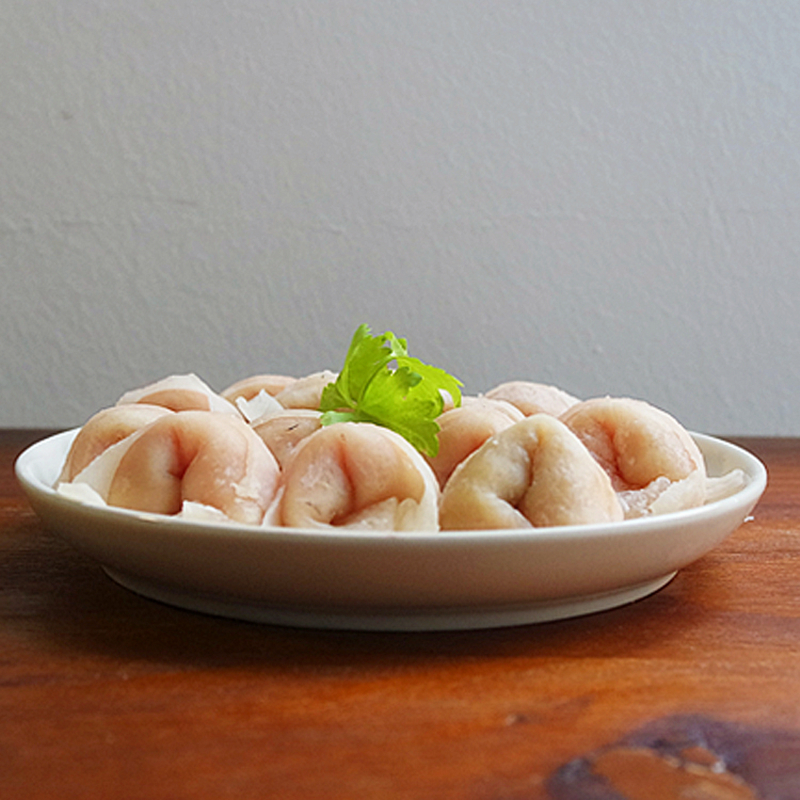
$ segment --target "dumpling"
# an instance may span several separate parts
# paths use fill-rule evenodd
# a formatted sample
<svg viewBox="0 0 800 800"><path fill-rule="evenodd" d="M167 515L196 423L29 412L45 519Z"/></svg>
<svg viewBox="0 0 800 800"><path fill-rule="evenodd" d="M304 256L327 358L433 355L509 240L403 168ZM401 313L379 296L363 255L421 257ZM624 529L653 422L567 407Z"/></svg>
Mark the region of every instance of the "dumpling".
<svg viewBox="0 0 800 800"><path fill-rule="evenodd" d="M554 416L537 414L525 418L490 438L457 468L443 490L440 505L440 526L444 530L523 528L621 521L623 512L609 478L574 434Z"/></svg>
<svg viewBox="0 0 800 800"><path fill-rule="evenodd" d="M122 406L115 406L101 410L95 414L81 427L69 449L62 471L58 481L70 481L104 451L159 418L174 412L164 407L145 404L130 404Z"/></svg>
<svg viewBox="0 0 800 800"><path fill-rule="evenodd" d="M187 502L215 508L231 521L259 525L276 497L280 480L280 470L276 460L263 442L241 418L227 414L202 411L185 411L163 416L106 450L73 479L75 484L87 484L107 505L167 515L180 514Z"/></svg>
<svg viewBox="0 0 800 800"><path fill-rule="evenodd" d="M285 408L302 408L315 410L319 409L323 390L328 384L336 380L337 374L326 369L297 379L276 395L275 399Z"/></svg>
<svg viewBox="0 0 800 800"><path fill-rule="evenodd" d="M214 391L196 375L190 373L183 375L172 375L144 387L126 392L117 402L117 405L140 403L162 406L173 411L198 410L221 412L239 416L239 412L233 404Z"/></svg>
<svg viewBox="0 0 800 800"><path fill-rule="evenodd" d="M500 384L484 394L488 399L502 400L510 403L519 409L526 417L538 413L545 413L555 416L559 416L579 400L575 397L554 386L528 381L511 381Z"/></svg>
<svg viewBox="0 0 800 800"><path fill-rule="evenodd" d="M285 468L299 446L303 443L305 439L321 427L321 412L308 409L285 409L263 416L253 421L250 425L271 451L283 469Z"/></svg>
<svg viewBox="0 0 800 800"><path fill-rule="evenodd" d="M235 404L238 398L247 401L251 400L263 391L274 397L296 381L296 377L272 374L259 374L238 381L231 385L221 392L221 396L230 402Z"/></svg>
<svg viewBox="0 0 800 800"><path fill-rule="evenodd" d="M560 418L580 439L608 475L623 504L626 518L671 512L702 505L706 499L706 471L704 459L698 447L687 431L671 415L640 399L603 397L587 400L572 406Z"/></svg>
<svg viewBox="0 0 800 800"><path fill-rule="evenodd" d="M285 469L283 495L280 507L279 523L287 526L311 528L335 527L406 531L437 530L439 490L435 475L419 453L401 436L385 428L367 423L341 422L324 427L307 437Z"/></svg>
<svg viewBox="0 0 800 800"><path fill-rule="evenodd" d="M440 429L438 434L439 448L436 456L426 457L438 479L440 486L444 486L455 468L490 437L524 418L523 414L515 407L503 401L493 400L484 397L468 400L464 405L445 411L437 419Z"/></svg>

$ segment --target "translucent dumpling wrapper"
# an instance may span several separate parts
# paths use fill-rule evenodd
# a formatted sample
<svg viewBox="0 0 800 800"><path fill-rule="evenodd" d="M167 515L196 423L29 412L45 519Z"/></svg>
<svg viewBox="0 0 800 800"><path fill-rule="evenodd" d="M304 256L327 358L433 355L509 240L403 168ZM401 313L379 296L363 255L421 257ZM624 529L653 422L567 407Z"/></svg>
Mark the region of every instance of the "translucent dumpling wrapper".
<svg viewBox="0 0 800 800"><path fill-rule="evenodd" d="M341 422L325 427L307 437L284 471L284 484L278 519L281 525L303 528L345 528L396 531L429 531L438 529L438 483L430 467L412 445L399 435L385 428L367 423Z"/></svg>
<svg viewBox="0 0 800 800"><path fill-rule="evenodd" d="M621 521L623 511L609 478L576 436L556 418L547 414L537 414L525 418L490 438L457 468L443 490L440 505L440 525L443 530L498 529L560 526Z"/></svg>
<svg viewBox="0 0 800 800"><path fill-rule="evenodd" d="M251 423L259 419L283 410L283 406L272 396L262 389L258 394L247 400L242 396L236 398L235 404L246 421Z"/></svg>

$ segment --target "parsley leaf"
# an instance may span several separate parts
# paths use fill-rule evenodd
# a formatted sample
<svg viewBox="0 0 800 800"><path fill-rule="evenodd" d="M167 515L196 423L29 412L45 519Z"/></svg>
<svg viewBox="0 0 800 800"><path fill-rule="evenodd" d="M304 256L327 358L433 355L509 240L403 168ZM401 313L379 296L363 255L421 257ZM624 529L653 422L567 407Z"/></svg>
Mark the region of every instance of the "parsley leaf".
<svg viewBox="0 0 800 800"><path fill-rule="evenodd" d="M439 444L437 436L440 429L436 419L444 408L443 392L448 393L457 407L461 401L461 382L443 370L429 365L408 355L407 342L390 332L374 337L368 325L362 324L355 332L337 380L324 388L321 399L322 425L344 421L369 422L389 428L400 434L421 452L431 456L437 455Z"/></svg>

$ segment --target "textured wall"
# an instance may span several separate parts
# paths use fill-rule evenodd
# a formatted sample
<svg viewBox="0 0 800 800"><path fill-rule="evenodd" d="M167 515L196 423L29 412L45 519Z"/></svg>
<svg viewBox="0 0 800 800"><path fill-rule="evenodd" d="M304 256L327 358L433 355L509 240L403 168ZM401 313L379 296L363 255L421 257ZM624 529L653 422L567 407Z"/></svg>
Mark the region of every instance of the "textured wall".
<svg viewBox="0 0 800 800"><path fill-rule="evenodd" d="M797 299L800 295L800 162L800 5L765 2L540 2L355 0L114 2L110 0L39 0L0 9L0 425L74 425L127 390L173 372L196 372L218 389L255 371L302 373L338 366L353 329L362 322L409 337L412 353L457 373L473 393L515 376L554 383L577 395L632 394L666 407L690 427L712 433L800 434Z"/></svg>

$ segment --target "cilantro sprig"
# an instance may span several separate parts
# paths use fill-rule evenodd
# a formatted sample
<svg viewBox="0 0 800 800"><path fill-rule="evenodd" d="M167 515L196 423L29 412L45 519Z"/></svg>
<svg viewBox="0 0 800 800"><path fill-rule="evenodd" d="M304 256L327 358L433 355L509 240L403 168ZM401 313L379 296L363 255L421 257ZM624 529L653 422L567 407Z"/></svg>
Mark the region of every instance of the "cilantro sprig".
<svg viewBox="0 0 800 800"><path fill-rule="evenodd" d="M435 457L439 446L437 435L440 429L436 419L444 408L443 392L448 393L456 407L461 403L461 382L443 370L408 355L407 341L389 332L373 337L369 325L363 324L356 330L337 380L324 388L321 399L322 425L345 421L368 422L386 427L400 434L422 453Z"/></svg>

